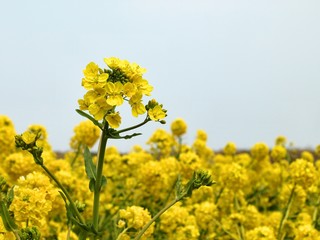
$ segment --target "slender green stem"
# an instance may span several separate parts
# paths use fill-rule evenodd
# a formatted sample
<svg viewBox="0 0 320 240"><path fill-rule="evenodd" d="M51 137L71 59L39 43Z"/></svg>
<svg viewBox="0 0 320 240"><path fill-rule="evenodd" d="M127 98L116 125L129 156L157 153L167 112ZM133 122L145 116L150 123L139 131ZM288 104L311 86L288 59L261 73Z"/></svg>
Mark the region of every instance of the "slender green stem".
<svg viewBox="0 0 320 240"><path fill-rule="evenodd" d="M128 227L124 229L118 236L116 240L120 240L122 236L126 233L129 228L130 227Z"/></svg>
<svg viewBox="0 0 320 240"><path fill-rule="evenodd" d="M40 165L50 177L58 186L62 191L68 200L70 205L72 208L77 217L81 224L85 225L85 221L79 212L76 206L68 192L60 182L55 176L53 173L51 173L49 169L44 165Z"/></svg>
<svg viewBox="0 0 320 240"><path fill-rule="evenodd" d="M243 240L245 239L244 228L242 223L241 222L237 224L237 228L239 237L239 239ZM234 201L235 207L238 212L239 212L240 209L238 199L236 195L236 194L235 192Z"/></svg>
<svg viewBox="0 0 320 240"><path fill-rule="evenodd" d="M99 215L100 195L102 179L102 174L103 170L104 160L105 153L108 136L107 132L109 127L107 123L105 123L104 129L103 129L100 140L99 145L97 158L98 160L96 168L96 180L94 188L94 192L93 213L93 226L96 231L98 231L99 223Z"/></svg>
<svg viewBox="0 0 320 240"><path fill-rule="evenodd" d="M16 240L20 240L21 239L17 231L13 231L14 236L15 234Z"/></svg>
<svg viewBox="0 0 320 240"><path fill-rule="evenodd" d="M176 198L167 205L154 216L142 229L134 239L135 240L139 240L145 232L151 225L156 220L166 211L176 203L182 199L183 198Z"/></svg>
<svg viewBox="0 0 320 240"><path fill-rule="evenodd" d="M289 215L291 206L294 198L295 185L294 185L291 192L289 199L283 213L280 223L278 231L277 238L280 240L283 238L281 237L284 224L287 219Z"/></svg>
<svg viewBox="0 0 320 240"><path fill-rule="evenodd" d="M318 214L320 201L320 195L317 200L313 214L312 223L313 227L316 227L317 223Z"/></svg>
<svg viewBox="0 0 320 240"><path fill-rule="evenodd" d="M218 195L215 200L215 204L218 204L218 202L224 190L224 187L222 187L219 192Z"/></svg>
<svg viewBox="0 0 320 240"><path fill-rule="evenodd" d="M238 237L234 235L223 227L223 225L215 219L212 220L222 229L223 233L224 232L231 237L231 238L235 240L239 240Z"/></svg>
<svg viewBox="0 0 320 240"><path fill-rule="evenodd" d="M128 131L135 129L142 126L151 120L148 118L146 118L142 123L135 125L131 127L127 128L117 131L118 134Z"/></svg>
<svg viewBox="0 0 320 240"><path fill-rule="evenodd" d="M80 153L81 148L82 144L80 143L77 149L76 154L72 160L70 166L71 164L71 168L73 166Z"/></svg>

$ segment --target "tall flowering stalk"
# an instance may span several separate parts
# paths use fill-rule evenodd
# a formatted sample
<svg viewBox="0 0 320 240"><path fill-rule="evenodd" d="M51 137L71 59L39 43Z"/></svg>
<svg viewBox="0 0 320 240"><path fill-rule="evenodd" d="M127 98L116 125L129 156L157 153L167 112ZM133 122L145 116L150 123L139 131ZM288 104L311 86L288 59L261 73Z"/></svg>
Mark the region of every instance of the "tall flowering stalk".
<svg viewBox="0 0 320 240"><path fill-rule="evenodd" d="M130 62L113 57L109 58L105 58L104 61L108 67L107 69L101 69L97 64L92 62L88 64L83 72L85 77L82 80L82 85L87 91L82 99L79 100L79 108L77 112L91 120L96 125L100 128L102 132L98 149L97 162L95 170L89 152L85 156L87 174L90 179L90 188L94 193L93 216L93 229L98 232L99 220L99 215L100 195L101 189L106 181L102 174L104 165L104 156L108 139L127 139L141 134L135 133L131 135L120 136L120 134L137 128L145 124L150 121L157 121L163 123L166 116L166 110L154 99L150 100L146 106L142 101L144 96L150 96L151 92L153 88L143 76L146 70L138 65ZM121 124L121 116L117 108L126 102L130 105L132 114L135 117L146 114L145 120L139 124L121 130L117 130ZM84 112L88 110L89 114Z"/></svg>
<svg viewBox="0 0 320 240"><path fill-rule="evenodd" d="M104 58L107 68L101 68L94 62L89 63L83 71L84 76L82 80L82 86L87 90L82 99L78 99L79 107L76 111L94 123L101 130L101 134L97 157L97 163L95 166L90 152L88 146L78 146L78 151L83 148L84 149L85 169L90 182L89 187L94 196L93 203L93 212L91 221L86 221L82 216L77 206L66 189L49 169L44 164L42 156L42 148L37 146L37 141L41 136L39 132L35 132L27 131L20 135L16 136L16 145L21 148L30 152L33 156L36 164L40 165L43 169L58 186L61 190L61 194L66 203L67 210L67 214L69 221L81 228L79 239L84 239L90 235L95 239L99 239L103 233L103 229L99 229L99 225L100 221L99 217L100 197L101 190L106 183L106 178L103 174L104 161L106 148L108 139L128 139L141 134L135 133L127 135L121 135L124 133L138 128L151 121L165 123L164 118L167 116L166 111L155 99L150 100L145 106L143 103L143 97L151 95L153 88L143 76L146 70L135 63L131 63L126 60L121 60L112 56L111 58ZM121 115L117 108L126 102L129 104L133 116L146 115L144 120L140 123L123 129L118 130L121 125Z"/></svg>

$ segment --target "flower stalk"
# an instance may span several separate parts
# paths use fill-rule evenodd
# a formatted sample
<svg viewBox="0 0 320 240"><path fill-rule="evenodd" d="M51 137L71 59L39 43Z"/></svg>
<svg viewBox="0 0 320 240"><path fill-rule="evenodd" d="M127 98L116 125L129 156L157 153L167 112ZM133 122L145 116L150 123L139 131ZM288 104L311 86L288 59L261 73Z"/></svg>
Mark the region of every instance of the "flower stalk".
<svg viewBox="0 0 320 240"><path fill-rule="evenodd" d="M106 146L108 138L107 132L108 132L109 127L108 123L105 123L104 128L102 132L99 144L97 159L96 174L96 179L94 188L94 192L93 213L93 226L96 231L98 231L99 221L99 211L100 199L100 195L102 184L102 176L104 161Z"/></svg>

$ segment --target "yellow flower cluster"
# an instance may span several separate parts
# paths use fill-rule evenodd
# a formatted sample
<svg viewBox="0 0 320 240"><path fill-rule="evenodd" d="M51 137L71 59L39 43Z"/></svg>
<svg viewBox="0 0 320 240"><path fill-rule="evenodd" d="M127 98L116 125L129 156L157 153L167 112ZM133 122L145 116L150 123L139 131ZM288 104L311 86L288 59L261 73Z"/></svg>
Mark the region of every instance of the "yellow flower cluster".
<svg viewBox="0 0 320 240"><path fill-rule="evenodd" d="M287 147L284 137L279 138L274 146L268 146L263 143L256 143L246 152L238 152L235 143L229 141L221 151L214 152L207 144L208 137L205 131L199 129L194 140L190 145L183 142L183 137L186 132L186 123L181 119L177 119L172 124L170 133L163 129L156 130L149 138L147 150L135 145L128 153L122 154L113 146L107 148L104 160L103 174L107 179L106 187L102 188L100 209L101 223L107 230L101 239L133 239L147 222L176 197L176 184L178 176L182 183L187 183L194 171L201 169L209 172L217 183L209 187L202 187L194 191L191 196L178 203L161 215L159 219L144 234L143 239L210 239L214 240L243 239L320 239L320 216L319 211L320 179L319 149L314 152L299 152ZM78 239L80 229L66 225L67 221L64 202L54 184L32 160L31 154L20 151L11 146L9 140L3 141L0 137L2 153L0 164L0 175L6 179L7 185L2 190L3 196L8 194L10 188L14 186L14 196L9 208L10 213L18 227L37 227L41 233L41 239ZM92 219L93 196L89 189L89 181L85 172L83 155L78 153L79 144L92 146L98 138L98 129L89 122L83 122L74 128L74 135L71 140L71 150L58 158L52 151L47 139L45 128L35 125L29 129L30 135L23 136L27 142L38 130L42 133L39 144L44 147L43 163L60 181L63 186L68 190L85 220ZM103 88L107 91L106 76L115 86L117 81L111 79L119 78L122 85L130 82L136 75L140 76L144 71L134 64L125 70L122 64L114 73L97 70L91 79L89 72L82 84L88 88ZM14 129L11 120L6 117L0 117L0 134L12 132L5 137L14 138ZM111 86L104 98L111 104L121 101L115 89L111 95ZM14 239L13 233L8 232L0 220L0 239ZM111 69L115 69L120 64L118 60L109 62ZM139 91L148 91L141 86ZM96 155L92 161L96 163Z"/></svg>
<svg viewBox="0 0 320 240"><path fill-rule="evenodd" d="M125 209L120 209L119 212L119 217L120 219L118 223L118 227L121 228L125 228L124 233L122 234L120 239L130 239L130 231L135 230L134 232L143 228L145 224L146 224L151 220L151 216L148 210L145 209L139 206L130 206L132 207L128 207ZM154 230L154 225L152 225L144 234L142 238L143 239L149 239L152 234Z"/></svg>
<svg viewBox="0 0 320 240"><path fill-rule="evenodd" d="M74 128L74 135L71 139L70 142L70 146L71 148L77 150L81 145L82 147L86 146L90 148L95 144L98 139L100 135L100 131L99 127L95 126L90 120L86 120L81 122Z"/></svg>
<svg viewBox="0 0 320 240"><path fill-rule="evenodd" d="M26 177L22 176L18 179L17 186L14 187L14 198L12 203L10 206L10 211L12 211L14 215L15 220L21 227L25 227L29 225L38 227L42 232L47 232L49 231L47 223L50 212L53 208L53 205L57 196L59 195L58 191L50 182L49 178L42 173L38 172L34 172L27 175Z"/></svg>
<svg viewBox="0 0 320 240"><path fill-rule="evenodd" d="M111 128L118 128L121 123L121 118L120 114L115 108L122 105L126 101L128 102L131 108L132 115L136 117L147 112L150 119L154 121L158 121L166 117L166 112L159 103L158 103L153 99L145 106L142 101L143 96L150 96L153 88L143 76L146 70L135 63L131 63L126 60L122 60L115 57L111 57L103 59L108 68L109 69L102 69L94 62L89 63L83 71L84 77L82 80L82 85L87 91L83 98L78 101L81 110L88 110L91 115L98 121L104 119L107 121Z"/></svg>

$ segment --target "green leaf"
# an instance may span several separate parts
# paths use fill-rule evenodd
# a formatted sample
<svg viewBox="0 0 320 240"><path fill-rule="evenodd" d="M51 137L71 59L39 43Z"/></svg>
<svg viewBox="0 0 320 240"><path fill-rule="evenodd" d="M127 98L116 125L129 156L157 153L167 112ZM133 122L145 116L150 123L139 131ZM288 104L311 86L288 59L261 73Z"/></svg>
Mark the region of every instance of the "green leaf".
<svg viewBox="0 0 320 240"><path fill-rule="evenodd" d="M89 184L89 188L91 192L94 192L95 186L95 180L94 179L90 179Z"/></svg>
<svg viewBox="0 0 320 240"><path fill-rule="evenodd" d="M92 157L92 156L88 147L86 146L84 150L84 154L85 168L86 173L89 179L94 179L95 182L96 180L96 168L93 162Z"/></svg>
<svg viewBox="0 0 320 240"><path fill-rule="evenodd" d="M183 197L184 193L184 187L182 185L181 179L181 175L179 174L177 178L175 189L176 191L176 199L179 199Z"/></svg>
<svg viewBox="0 0 320 240"><path fill-rule="evenodd" d="M103 130L102 126L98 121L88 114L83 111L79 109L76 109L76 112L82 116L90 120L97 126L102 130Z"/></svg>
<svg viewBox="0 0 320 240"><path fill-rule="evenodd" d="M105 186L107 183L107 178L104 176L102 176L101 187L101 188Z"/></svg>
<svg viewBox="0 0 320 240"><path fill-rule="evenodd" d="M8 209L6 205L3 201L0 201L0 214L2 218L3 224L5 227L7 231L13 231L17 230L17 226L14 221L11 217L9 213Z"/></svg>
<svg viewBox="0 0 320 240"><path fill-rule="evenodd" d="M15 186L11 187L9 191L7 193L7 200L8 208L10 206L13 200L14 196L14 187Z"/></svg>

